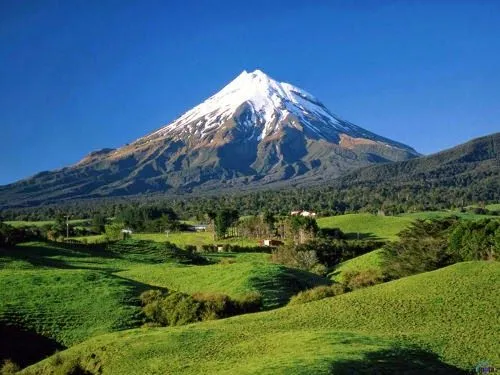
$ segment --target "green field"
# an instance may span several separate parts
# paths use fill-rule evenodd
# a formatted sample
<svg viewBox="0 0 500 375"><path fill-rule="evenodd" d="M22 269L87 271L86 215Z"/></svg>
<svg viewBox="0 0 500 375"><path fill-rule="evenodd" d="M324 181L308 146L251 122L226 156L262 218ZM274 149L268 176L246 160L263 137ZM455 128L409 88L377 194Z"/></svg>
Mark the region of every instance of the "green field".
<svg viewBox="0 0 500 375"><path fill-rule="evenodd" d="M380 216L369 214L348 214L343 215L320 218L317 221L320 228L339 228L352 239L358 238L358 233L360 239L395 240L398 233L409 225L413 219L408 217Z"/></svg>
<svg viewBox="0 0 500 375"><path fill-rule="evenodd" d="M458 374L466 370L470 372L479 361L486 360L493 364L500 363L500 347L497 339L498 333L497 308L500 297L498 288L491 288L498 280L500 265L496 262L467 262L311 303L260 313L172 328L136 329L95 337L64 352L58 360L78 359L89 371L99 369L104 374L338 374L408 373L417 374L423 373ZM25 370L24 374L48 374L58 364L50 358Z"/></svg>
<svg viewBox="0 0 500 375"><path fill-rule="evenodd" d="M70 346L94 336L140 326L143 322L138 297L145 290L164 287L189 293L202 292L224 293L236 298L253 291L261 293L266 310L287 304L290 297L300 291L322 284L328 284L329 280L309 273L269 263L267 253L224 253L206 254L212 263L181 250L166 250L164 245L156 242L127 240L106 246L100 245L87 246L56 243L33 242L21 244L11 249L0 249L0 334L13 340L12 335L24 337L22 332L11 332L15 327L36 336L24 340L40 342L37 346L33 344L22 351L32 356L46 347ZM0 343L0 360L13 357ZM26 341L20 340L20 347L26 347ZM21 364L26 359L14 357Z"/></svg>
<svg viewBox="0 0 500 375"><path fill-rule="evenodd" d="M420 212L404 214L400 215L400 217L415 219L435 219L444 218L452 216L456 216L461 219L472 220L479 220L487 218L498 218L498 216L488 215L483 215L475 214L471 212L447 211L428 211L426 212Z"/></svg>
<svg viewBox="0 0 500 375"><path fill-rule="evenodd" d="M113 277L101 271L77 269L49 269L39 270L19 269L13 270L0 270L0 283L2 287L0 291L0 322L16 325L36 332L52 339L65 346L73 345L95 335L133 327L139 324L138 316L139 310L137 298L138 290L144 290L145 286L138 283Z"/></svg>
<svg viewBox="0 0 500 375"><path fill-rule="evenodd" d="M258 241L244 238L232 238L221 240L214 240L212 232L177 232L168 234L162 233L132 233L131 238L138 240L151 240L157 242L170 242L184 248L187 245L193 245L198 246L212 244L226 244L237 245L245 247L250 247L259 246ZM88 243L100 243L106 240L104 235L95 235L93 236L75 237L71 238L80 241L85 241Z"/></svg>
<svg viewBox="0 0 500 375"><path fill-rule="evenodd" d="M327 279L305 272L270 263L266 259L269 255L261 254L247 254L234 263L225 263L202 266L181 266L170 264L163 264L135 267L131 270L118 273L121 277L154 286L182 291L187 293L206 292L212 292L223 293L236 298L240 297L249 292L258 292L262 295L265 308L273 308L286 304L290 298L301 290L308 289L318 285L329 284Z"/></svg>
<svg viewBox="0 0 500 375"><path fill-rule="evenodd" d="M500 211L500 203L496 203L498 204L490 204L485 206L486 209L494 211Z"/></svg>
<svg viewBox="0 0 500 375"><path fill-rule="evenodd" d="M379 249L346 261L339 264L329 275L332 281L339 282L343 282L343 276L346 272L355 271L359 272L371 269L380 270L382 258L381 257L382 251L383 250Z"/></svg>
<svg viewBox="0 0 500 375"><path fill-rule="evenodd" d="M434 219L452 216L457 216L463 219L476 220L497 216L481 215L470 213L463 213L456 211L428 211L426 212L420 212L404 214L397 216L381 216L370 214L350 214L320 218L317 221L320 228L338 228L348 235L348 238L353 239L359 238L362 239L388 240L392 241L397 239L397 234L408 226L413 221L419 219Z"/></svg>
<svg viewBox="0 0 500 375"><path fill-rule="evenodd" d="M63 364L76 361L93 374L333 374L412 373L466 374L481 360L500 364L498 337L498 306L500 294L496 286L500 276L499 262L467 262L306 304L282 307L299 291L334 282L341 282L346 272L380 268L382 250L376 250L339 264L327 278L271 263L269 253L212 253L201 256L166 246L163 242L172 242L179 246L213 244L213 234L205 231L164 234L133 234L132 239L109 244L73 244L34 242L21 244L11 249L0 249L0 334L9 343L17 341L20 349L33 340L16 331L17 327L36 335L37 344L26 350L35 360L18 360L24 365L35 362L54 352L55 348L68 349L23 371L24 374L61 374ZM177 327L159 328L139 328L143 322L138 299L141 292L152 288L177 290L187 293L223 293L237 299L250 292L259 292L263 297L265 312ZM448 216L450 212L425 212L394 217L357 214L320 218L317 223L323 228L339 228L351 238L396 240L398 233L416 219ZM243 239L230 239L216 242L255 246L256 242ZM0 359L15 357L0 344ZM468 220L486 217L467 213L462 216ZM86 238L102 241L102 235Z"/></svg>
<svg viewBox="0 0 500 375"><path fill-rule="evenodd" d="M41 227L47 225L51 225L55 223L55 220L47 220L45 221L5 221L6 224L16 227L27 227L32 226ZM73 225L77 225L85 223L89 221L88 219L76 219L72 220L69 220L69 223Z"/></svg>

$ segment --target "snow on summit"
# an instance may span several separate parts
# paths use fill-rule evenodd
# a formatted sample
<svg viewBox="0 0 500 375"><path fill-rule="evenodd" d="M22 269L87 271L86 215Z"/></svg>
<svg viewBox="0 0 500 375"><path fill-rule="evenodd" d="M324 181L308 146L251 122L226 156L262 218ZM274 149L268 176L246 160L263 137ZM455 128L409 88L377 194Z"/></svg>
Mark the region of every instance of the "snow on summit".
<svg viewBox="0 0 500 375"><path fill-rule="evenodd" d="M196 137L203 140L207 135L224 128L233 119L237 126L247 130L250 135L248 139L264 140L268 137L276 134L285 127L293 127L307 132L315 138L338 142L342 133L351 137L367 139L384 143L394 143L387 139L379 136L340 118L329 111L319 100L309 93L286 82L279 82L273 79L260 70L250 72L244 71L218 92L171 123L149 135L147 139L163 137L176 138ZM240 115L245 110L245 116Z"/></svg>

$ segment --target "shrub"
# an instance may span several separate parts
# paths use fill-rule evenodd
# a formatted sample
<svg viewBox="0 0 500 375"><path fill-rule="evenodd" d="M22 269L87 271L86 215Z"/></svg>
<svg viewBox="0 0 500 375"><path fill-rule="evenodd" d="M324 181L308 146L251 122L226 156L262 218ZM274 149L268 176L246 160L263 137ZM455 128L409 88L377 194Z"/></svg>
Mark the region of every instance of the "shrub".
<svg viewBox="0 0 500 375"><path fill-rule="evenodd" d="M354 290L378 284L383 282L383 278L382 274L379 270L375 269L367 269L362 271L349 271L344 273L343 280L343 285L346 290Z"/></svg>
<svg viewBox="0 0 500 375"><path fill-rule="evenodd" d="M272 262L283 264L287 266L304 270L309 271L315 269L319 264L317 256L315 250L303 250L296 246L290 245L292 246L282 246L276 249L272 253Z"/></svg>
<svg viewBox="0 0 500 375"><path fill-rule="evenodd" d="M226 295L218 293L197 293L193 295L193 299L201 304L201 320L211 320L223 318L231 316L236 314L236 307L233 301Z"/></svg>
<svg viewBox="0 0 500 375"><path fill-rule="evenodd" d="M105 237L107 241L117 241L123 239L123 235L122 231L125 227L123 223L116 222L108 225L105 225Z"/></svg>
<svg viewBox="0 0 500 375"><path fill-rule="evenodd" d="M454 226L454 228L449 237L449 249L457 261L482 260L493 260L498 256L496 253L500 247L500 220L485 219L478 221L463 221Z"/></svg>
<svg viewBox="0 0 500 375"><path fill-rule="evenodd" d="M183 325L199 321L202 313L202 305L191 296L180 292L175 292L170 294L161 301L161 309L163 313L163 318L165 318L164 325L176 326L177 325Z"/></svg>
<svg viewBox="0 0 500 375"><path fill-rule="evenodd" d="M246 295L241 299L235 301L226 295L218 293L197 293L192 296L184 293L176 292L162 292L158 290L151 290L141 294L141 300L143 304L143 312L147 319L147 326L168 326L181 325L206 320L218 319L241 314L246 313L259 311L262 306L262 298L259 293L250 293Z"/></svg>
<svg viewBox="0 0 500 375"><path fill-rule="evenodd" d="M201 245L201 251L203 252L207 252L205 253L213 252L214 250L214 246L212 245L205 244Z"/></svg>
<svg viewBox="0 0 500 375"><path fill-rule="evenodd" d="M160 290L150 290L143 292L139 297L143 306L151 303L158 300L162 297L164 293Z"/></svg>
<svg viewBox="0 0 500 375"><path fill-rule="evenodd" d="M307 290L301 292L294 296L290 300L289 305L296 305L319 300L326 298L331 297L338 295L343 294L345 291L343 286L339 284L334 284L330 286L320 286Z"/></svg>
<svg viewBox="0 0 500 375"><path fill-rule="evenodd" d="M15 363L12 360L9 359L5 360L0 368L0 375L11 375L15 374L21 370L20 366Z"/></svg>
<svg viewBox="0 0 500 375"><path fill-rule="evenodd" d="M197 250L196 246L194 245L186 245L185 247L185 251L191 254L195 253Z"/></svg>
<svg viewBox="0 0 500 375"><path fill-rule="evenodd" d="M246 294L242 297L236 300L237 305L239 314L258 312L262 309L263 302L262 295L257 292L251 292Z"/></svg>

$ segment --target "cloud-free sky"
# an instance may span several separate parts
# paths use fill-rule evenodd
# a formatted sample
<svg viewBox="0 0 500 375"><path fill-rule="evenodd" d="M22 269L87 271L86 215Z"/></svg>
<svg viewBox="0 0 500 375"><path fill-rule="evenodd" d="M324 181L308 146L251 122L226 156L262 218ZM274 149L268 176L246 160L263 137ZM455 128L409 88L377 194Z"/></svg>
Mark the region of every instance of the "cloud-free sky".
<svg viewBox="0 0 500 375"><path fill-rule="evenodd" d="M0 0L0 185L40 172L74 163L91 151L106 147L118 147L166 124L220 89L243 70L261 69L275 79L292 83L314 94L334 113L374 132L410 145L423 153L432 153L482 135L500 131L500 1L421 0L395 1L237 1L172 1L74 0L68 1Z"/></svg>

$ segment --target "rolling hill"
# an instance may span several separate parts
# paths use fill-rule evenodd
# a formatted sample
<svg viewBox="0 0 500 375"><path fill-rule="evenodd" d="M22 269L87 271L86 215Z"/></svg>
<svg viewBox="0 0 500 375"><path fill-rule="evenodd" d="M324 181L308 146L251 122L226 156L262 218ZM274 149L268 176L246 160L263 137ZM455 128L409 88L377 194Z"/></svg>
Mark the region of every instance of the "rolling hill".
<svg viewBox="0 0 500 375"><path fill-rule="evenodd" d="M498 290L492 287L500 271L498 262L465 262L435 271L421 274L319 301L272 311L179 327L131 330L96 337L63 352L56 358L50 358L24 370L21 374L48 374L70 361L78 363L91 373L114 374L200 374L295 374L404 373L467 374L479 361L500 362L500 349L495 339L499 323L495 320L497 303L500 297Z"/></svg>
<svg viewBox="0 0 500 375"><path fill-rule="evenodd" d="M500 189L500 132L479 138L438 153L409 160L375 166L361 168L346 175L339 179L335 185L341 188L362 187L407 187L411 186L429 188L437 187L448 188L459 188L466 187L472 189L476 188L491 192L492 196L498 196Z"/></svg>

